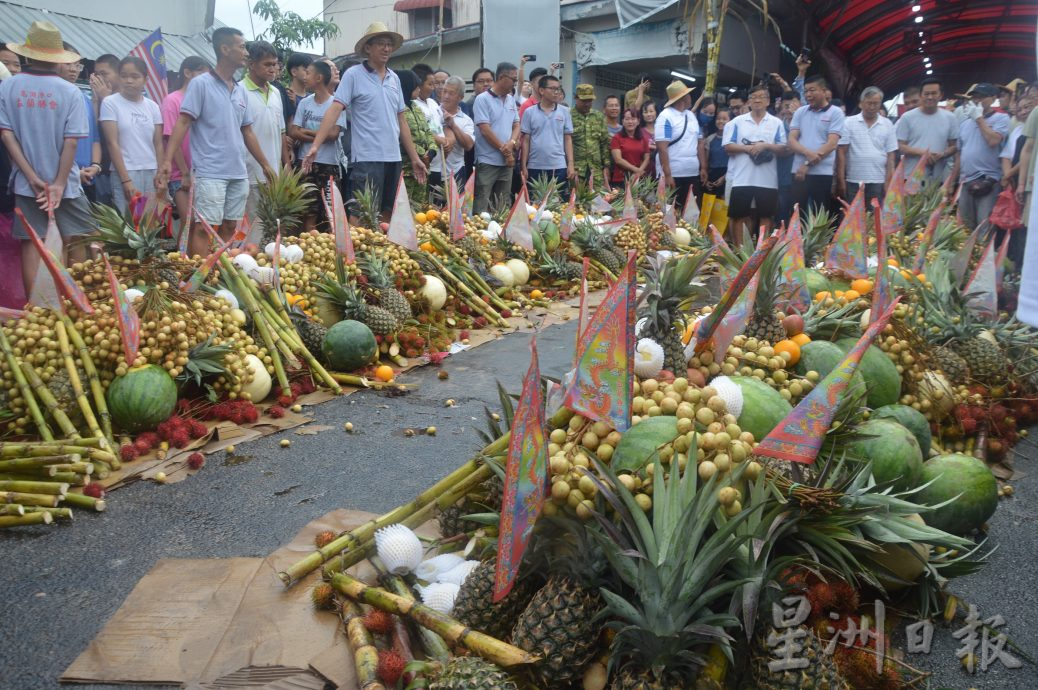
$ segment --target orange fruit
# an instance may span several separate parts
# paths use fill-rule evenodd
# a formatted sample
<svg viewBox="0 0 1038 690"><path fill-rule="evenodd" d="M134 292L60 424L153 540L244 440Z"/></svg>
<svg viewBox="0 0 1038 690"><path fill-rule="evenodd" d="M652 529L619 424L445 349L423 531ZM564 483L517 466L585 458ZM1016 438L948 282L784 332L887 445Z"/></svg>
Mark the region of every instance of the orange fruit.
<svg viewBox="0 0 1038 690"><path fill-rule="evenodd" d="M436 209L432 208L425 212L429 222L434 222L441 216L440 212Z"/></svg>
<svg viewBox="0 0 1038 690"><path fill-rule="evenodd" d="M682 340L683 344L687 345L691 340L696 327L698 326L700 319L698 319L689 322L686 326L683 334L682 335Z"/></svg>
<svg viewBox="0 0 1038 690"><path fill-rule="evenodd" d="M818 291L814 297L815 301L822 301L832 296L829 291Z"/></svg>
<svg viewBox="0 0 1038 690"><path fill-rule="evenodd" d="M787 361L788 366L793 366L799 361L801 352L800 347L794 339L784 339L775 344L773 348L776 354L780 356L784 352L788 352L791 358Z"/></svg>
<svg viewBox="0 0 1038 690"><path fill-rule="evenodd" d="M415 214L414 218L415 222L419 224L423 224L428 221L428 217L426 213L420 212Z"/></svg>
<svg viewBox="0 0 1038 690"><path fill-rule="evenodd" d="M543 293L540 289L535 289L530 292L530 299L540 299L543 297Z"/></svg>
<svg viewBox="0 0 1038 690"><path fill-rule="evenodd" d="M799 346L803 346L812 341L811 340L810 336L805 333L800 333L789 338Z"/></svg>
<svg viewBox="0 0 1038 690"><path fill-rule="evenodd" d="M893 257L888 257L887 262L888 266L900 267L900 263L899 263L898 259L897 259Z"/></svg>
<svg viewBox="0 0 1038 690"><path fill-rule="evenodd" d="M851 282L851 289L857 292L861 295L865 295L870 293L874 286L873 281L866 279L857 279Z"/></svg>
<svg viewBox="0 0 1038 690"><path fill-rule="evenodd" d="M915 277L919 282L924 283L926 282L926 275L922 273L918 273Z"/></svg>
<svg viewBox="0 0 1038 690"><path fill-rule="evenodd" d="M910 271L906 270L901 270L900 273L903 278L910 281L914 278L913 274Z"/></svg>
<svg viewBox="0 0 1038 690"><path fill-rule="evenodd" d="M848 301L853 301L859 299L861 296L859 292L853 289L851 289L844 292L842 296Z"/></svg>
<svg viewBox="0 0 1038 690"><path fill-rule="evenodd" d="M839 290L835 291L834 296L837 298L841 298L845 296L845 291L844 291Z"/></svg>
<svg viewBox="0 0 1038 690"><path fill-rule="evenodd" d="M386 382L392 381L394 377L394 372L391 366L385 365L381 365L376 368L374 375L375 379L379 381Z"/></svg>

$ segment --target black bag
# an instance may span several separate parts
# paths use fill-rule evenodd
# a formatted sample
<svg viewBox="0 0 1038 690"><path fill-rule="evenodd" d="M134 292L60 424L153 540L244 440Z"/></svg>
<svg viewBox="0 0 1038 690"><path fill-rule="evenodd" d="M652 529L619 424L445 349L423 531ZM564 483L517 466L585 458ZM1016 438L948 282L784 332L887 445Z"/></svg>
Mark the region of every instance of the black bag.
<svg viewBox="0 0 1038 690"><path fill-rule="evenodd" d="M967 191L973 196L980 197L988 195L994 188L998 180L984 176L971 181L966 184Z"/></svg>

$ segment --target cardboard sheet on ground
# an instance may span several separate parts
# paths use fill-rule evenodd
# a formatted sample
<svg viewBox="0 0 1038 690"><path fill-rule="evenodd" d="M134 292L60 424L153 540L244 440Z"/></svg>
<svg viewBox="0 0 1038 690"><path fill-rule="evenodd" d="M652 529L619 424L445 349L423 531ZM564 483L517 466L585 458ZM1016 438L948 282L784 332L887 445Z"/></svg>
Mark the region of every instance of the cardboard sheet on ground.
<svg viewBox="0 0 1038 690"><path fill-rule="evenodd" d="M357 684L351 653L337 614L315 611L310 604L310 589L319 577L315 574L287 590L275 574L313 550L313 537L322 530L344 531L377 517L370 513L339 509L310 522L287 544L266 558L192 559L163 559L142 579L97 636L63 674L62 682L184 685L189 688L261 687L270 690L305 690L322 687L324 679L339 688L353 690ZM374 574L366 562L349 572L373 582ZM419 534L436 537L435 522L418 529Z"/></svg>

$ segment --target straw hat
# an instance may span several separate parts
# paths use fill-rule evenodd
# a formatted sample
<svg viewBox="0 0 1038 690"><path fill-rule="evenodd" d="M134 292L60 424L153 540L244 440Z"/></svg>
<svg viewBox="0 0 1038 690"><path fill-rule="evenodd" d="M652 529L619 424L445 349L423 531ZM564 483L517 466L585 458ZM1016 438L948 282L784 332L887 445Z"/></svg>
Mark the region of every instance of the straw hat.
<svg viewBox="0 0 1038 690"><path fill-rule="evenodd" d="M355 53L359 55L364 55L363 50L364 46L374 38L382 36L390 38L393 42L393 49L396 50L402 45L403 39L402 35L389 30L385 23L376 21L370 24L365 33L357 42L355 46Z"/></svg>
<svg viewBox="0 0 1038 690"><path fill-rule="evenodd" d="M694 89L694 87L686 86L686 84L680 80L674 80L667 86L666 91L668 99L664 105L664 107L668 107L688 94Z"/></svg>
<svg viewBox="0 0 1038 690"><path fill-rule="evenodd" d="M81 56L73 52L64 49L61 35L59 30L53 23L43 20L38 20L33 22L29 29L25 42L21 44L7 44L8 49L21 56L31 59L49 63L64 64L77 62L81 60Z"/></svg>

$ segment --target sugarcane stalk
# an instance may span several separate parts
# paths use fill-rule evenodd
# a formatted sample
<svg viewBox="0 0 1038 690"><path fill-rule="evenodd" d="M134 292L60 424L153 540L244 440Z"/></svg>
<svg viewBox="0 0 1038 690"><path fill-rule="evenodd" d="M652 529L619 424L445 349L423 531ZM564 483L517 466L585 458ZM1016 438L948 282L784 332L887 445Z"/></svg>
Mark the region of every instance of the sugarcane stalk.
<svg viewBox="0 0 1038 690"><path fill-rule="evenodd" d="M25 514L25 507L19 504L6 504L4 505L0 505L0 516L20 516Z"/></svg>
<svg viewBox="0 0 1038 690"><path fill-rule="evenodd" d="M464 300L470 307L483 314L488 320L493 321L499 325L505 325L499 314L495 311L474 292L465 282L460 279L451 271L436 257L430 254L428 257L433 264L444 279L454 284L459 291L469 298Z"/></svg>
<svg viewBox="0 0 1038 690"><path fill-rule="evenodd" d="M65 463L78 462L79 455L56 455L52 456L46 456L0 460L0 472L22 471L27 469L51 466Z"/></svg>
<svg viewBox="0 0 1038 690"><path fill-rule="evenodd" d="M104 463L96 461L91 462L93 466L93 477L95 480L104 479L110 476L111 471L108 465Z"/></svg>
<svg viewBox="0 0 1038 690"><path fill-rule="evenodd" d="M484 293L488 295L492 303L500 309L513 309L503 299L486 281L478 272L467 266L462 266L461 269L468 278L481 288Z"/></svg>
<svg viewBox="0 0 1038 690"><path fill-rule="evenodd" d="M597 260L589 258L589 265L599 272L611 283L616 281L617 277L607 268Z"/></svg>
<svg viewBox="0 0 1038 690"><path fill-rule="evenodd" d="M357 682L360 690L386 690L384 685L378 679L378 652L374 645L372 636L363 623L363 618L360 607L352 601L347 601L343 603L341 616L346 628L348 640L354 655L354 663L357 675Z"/></svg>
<svg viewBox="0 0 1038 690"><path fill-rule="evenodd" d="M21 368L20 364L11 347L1 327L0 330L0 347L3 351L9 367L24 401L41 437L46 440L53 440L54 436L50 428L47 424Z"/></svg>
<svg viewBox="0 0 1038 690"><path fill-rule="evenodd" d="M434 632L422 626L418 626L419 632L426 655L442 663L446 663L450 656L450 650L443 638ZM401 576L388 574L384 574L381 579L388 590L403 598L416 601L413 593Z"/></svg>
<svg viewBox="0 0 1038 690"><path fill-rule="evenodd" d="M83 461L65 464L51 465L47 466L53 468L60 472L70 472L83 475L91 475L94 471L94 465L89 462L81 462Z"/></svg>
<svg viewBox="0 0 1038 690"><path fill-rule="evenodd" d="M0 502L11 504L19 504L25 506L35 505L40 506L57 507L62 500L62 496L8 491L0 491Z"/></svg>
<svg viewBox="0 0 1038 690"><path fill-rule="evenodd" d="M341 387L320 363L303 343L294 326L290 324L282 324L279 318L274 324L274 328L287 343L294 356L302 357L312 372L327 386L337 394L342 394Z"/></svg>
<svg viewBox="0 0 1038 690"><path fill-rule="evenodd" d="M0 458L14 458L39 457L57 455L78 455L84 458L105 463L113 469L117 469L120 465L115 455L108 451L81 445L66 445L59 443L24 443L0 442ZM74 439L72 443L79 444L83 439Z"/></svg>
<svg viewBox="0 0 1038 690"><path fill-rule="evenodd" d="M79 432L60 406L33 367L28 362L22 361L21 366L27 380L34 390L40 401L47 409L51 417L64 434L73 440L80 438Z"/></svg>
<svg viewBox="0 0 1038 690"><path fill-rule="evenodd" d="M72 510L69 508L57 508L33 506L25 508L26 514L41 513L49 513L54 518L58 518L72 520L73 518Z"/></svg>
<svg viewBox="0 0 1038 690"><path fill-rule="evenodd" d="M0 481L0 491L6 491L64 496L68 493L69 486L65 483L34 481Z"/></svg>
<svg viewBox="0 0 1038 690"><path fill-rule="evenodd" d="M463 646L487 660L505 668L534 662L538 659L525 651L480 632L472 630L457 620L414 601L399 596L380 588L370 586L344 573L338 573L331 580L332 587L347 597L370 605L382 611L406 617L438 634L450 643Z"/></svg>
<svg viewBox="0 0 1038 690"><path fill-rule="evenodd" d="M73 472L59 472L55 471L53 474L45 475L24 472L18 473L0 473L0 481L11 482L35 482L44 481L50 483L63 483L71 485L82 485L81 479L82 475L77 474Z"/></svg>
<svg viewBox="0 0 1038 690"><path fill-rule="evenodd" d="M5 474L15 473L32 474L37 474L43 476L52 476L57 472L56 465L50 465L43 463L32 463L32 459L20 459L16 460L0 461L0 473Z"/></svg>
<svg viewBox="0 0 1038 690"><path fill-rule="evenodd" d="M220 256L221 268L227 279L231 282L236 294L240 294L245 302L246 307L258 329L274 365L276 376L282 395L288 395L291 389L285 370L271 333L268 327L264 316L246 283L226 256Z"/></svg>
<svg viewBox="0 0 1038 690"><path fill-rule="evenodd" d="M32 525L45 524L50 524L54 521L52 515L48 512L41 512L39 513L31 513L20 516L0 516L0 528Z"/></svg>
<svg viewBox="0 0 1038 690"><path fill-rule="evenodd" d="M106 500L92 497L79 493L69 493L64 498L64 503L71 506L85 508L94 510L98 512L104 512L106 508Z"/></svg>
<svg viewBox="0 0 1038 690"><path fill-rule="evenodd" d="M110 447L114 447L114 439L110 414L108 410L101 381L89 350L75 326L68 315L61 313L61 319L66 327L67 334L72 344L79 353L82 365L88 379L104 436Z"/></svg>
<svg viewBox="0 0 1038 690"><path fill-rule="evenodd" d="M88 428L94 437L104 439L104 433L100 427L89 401L86 395L73 357L66 327L62 321L56 321L55 329L71 385L75 395L77 403Z"/></svg>

